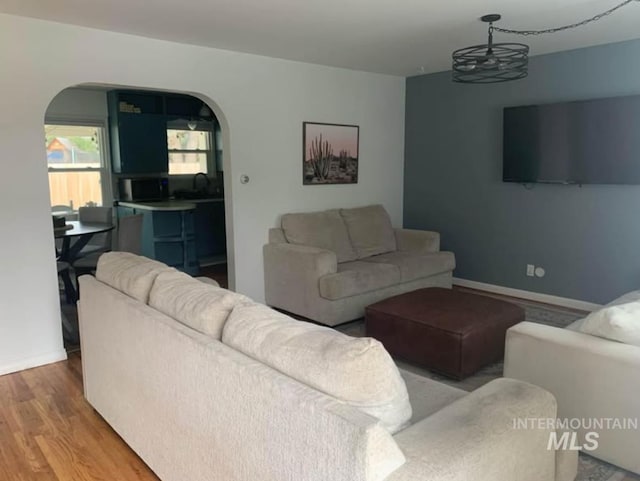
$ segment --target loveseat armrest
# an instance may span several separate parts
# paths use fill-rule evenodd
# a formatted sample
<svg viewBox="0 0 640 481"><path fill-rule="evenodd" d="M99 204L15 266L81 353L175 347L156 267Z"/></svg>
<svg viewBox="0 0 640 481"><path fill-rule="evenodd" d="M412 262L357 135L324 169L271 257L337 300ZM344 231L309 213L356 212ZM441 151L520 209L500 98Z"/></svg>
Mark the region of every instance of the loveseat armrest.
<svg viewBox="0 0 640 481"><path fill-rule="evenodd" d="M407 463L389 476L386 481L411 481L420 480L441 481L489 480L494 481L555 481L556 459L555 451L547 449L551 431L545 425L543 429L524 429L517 426L517 420L535 418L556 419L556 401L550 393L536 386L511 379L502 378L491 382L395 435L394 438L407 458Z"/></svg>
<svg viewBox="0 0 640 481"><path fill-rule="evenodd" d="M263 246L265 293L265 298L268 305L286 310L290 312L307 312L303 307L319 297L319 279L324 275L337 273L337 254L331 251L315 247L282 243L270 243Z"/></svg>
<svg viewBox="0 0 640 481"><path fill-rule="evenodd" d="M557 400L559 419L597 420L614 419L621 422L640 419L640 407L636 396L640 389L640 347L600 338L576 331L527 322L523 322L509 329L506 336L504 376L536 384L553 393ZM598 433L598 447L589 454L631 471L640 472L640 431L634 428L618 429L614 427L589 429L589 425L585 423L577 429L579 446L584 444L586 433L592 431Z"/></svg>
<svg viewBox="0 0 640 481"><path fill-rule="evenodd" d="M440 247L440 234L437 232L420 230L406 229L394 229L395 233L397 248L398 251L413 251L427 253L439 252Z"/></svg>

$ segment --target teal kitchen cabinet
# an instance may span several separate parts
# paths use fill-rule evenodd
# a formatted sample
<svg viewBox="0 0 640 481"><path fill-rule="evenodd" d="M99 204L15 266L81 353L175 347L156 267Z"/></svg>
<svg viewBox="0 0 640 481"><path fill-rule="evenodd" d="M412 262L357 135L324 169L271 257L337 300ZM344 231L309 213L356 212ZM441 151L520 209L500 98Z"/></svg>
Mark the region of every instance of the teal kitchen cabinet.
<svg viewBox="0 0 640 481"><path fill-rule="evenodd" d="M145 94L117 91L113 91L108 94L109 117L112 163L113 172L119 174L155 174L168 172L167 119L164 113L164 101L162 95Z"/></svg>
<svg viewBox="0 0 640 481"><path fill-rule="evenodd" d="M130 202L120 202L118 208L119 217L136 214L143 214L142 255L149 258L157 260L192 275L199 274L199 264L196 249L196 241L194 221L195 204L183 202L168 201L164 202L134 203Z"/></svg>
<svg viewBox="0 0 640 481"><path fill-rule="evenodd" d="M196 242L197 256L201 266L223 259L226 254L225 204L223 199L194 200L197 206L194 215L194 220L196 236Z"/></svg>

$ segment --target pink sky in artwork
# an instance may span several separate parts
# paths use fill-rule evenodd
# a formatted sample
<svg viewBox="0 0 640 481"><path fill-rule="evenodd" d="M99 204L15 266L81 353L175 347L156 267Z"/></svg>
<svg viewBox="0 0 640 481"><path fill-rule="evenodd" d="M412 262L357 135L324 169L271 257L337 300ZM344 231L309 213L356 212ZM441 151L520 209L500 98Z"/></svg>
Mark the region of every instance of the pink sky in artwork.
<svg viewBox="0 0 640 481"><path fill-rule="evenodd" d="M358 158L358 128L349 126L340 126L316 124L306 124L305 151L305 160L310 160L310 147L313 140L322 134L322 141L328 140L332 147L334 156L338 156L341 150L346 150L351 157Z"/></svg>

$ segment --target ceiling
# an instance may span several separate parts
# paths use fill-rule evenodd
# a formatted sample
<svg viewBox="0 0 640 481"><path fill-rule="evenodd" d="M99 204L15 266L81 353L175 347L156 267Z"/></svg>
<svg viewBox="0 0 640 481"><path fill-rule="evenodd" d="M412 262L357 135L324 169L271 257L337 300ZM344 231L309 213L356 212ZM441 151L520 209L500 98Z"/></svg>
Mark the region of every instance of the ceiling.
<svg viewBox="0 0 640 481"><path fill-rule="evenodd" d="M504 16L500 26L519 29L539 29L574 22L607 10L622 0L490 0L182 0L0 0L0 12L191 44L206 46L320 64L405 76L448 70L453 49L486 42L486 26L477 20L482 14L498 12ZM640 1L634 1L623 9L596 23L576 30L526 39L534 55L632 39L640 37ZM496 41L523 41L521 37L497 34Z"/></svg>

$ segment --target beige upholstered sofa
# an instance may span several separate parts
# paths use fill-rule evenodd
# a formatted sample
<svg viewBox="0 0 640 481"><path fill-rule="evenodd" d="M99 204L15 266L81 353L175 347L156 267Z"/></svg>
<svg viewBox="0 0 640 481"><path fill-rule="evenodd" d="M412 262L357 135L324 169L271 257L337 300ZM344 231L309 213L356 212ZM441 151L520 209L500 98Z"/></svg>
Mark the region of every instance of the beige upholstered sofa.
<svg viewBox="0 0 640 481"><path fill-rule="evenodd" d="M282 216L280 228L269 229L269 243L263 247L266 304L332 326L362 317L367 305L398 294L425 287L451 287L455 258L451 252L441 252L439 234L435 232L393 228L389 216L382 206L375 205L353 209L338 209L319 212L288 214Z"/></svg>
<svg viewBox="0 0 640 481"><path fill-rule="evenodd" d="M195 280L160 263L128 254L114 252L101 256L95 277L81 276L80 320L85 398L163 481L383 481L569 481L575 476L577 457L547 449L549 429L514 430L514 417L555 417L556 408L553 396L538 387L515 380L498 379L469 394L410 373L400 372L380 343L372 339L350 337L329 328L297 321L242 296Z"/></svg>
<svg viewBox="0 0 640 481"><path fill-rule="evenodd" d="M597 432L597 448L588 454L623 468L640 474L640 387L640 346L615 341L582 332L586 319L580 319L564 329L526 322L518 324L507 331L504 376L526 381L543 387L554 394L558 402L558 414L561 420L575 420L578 435L577 444L581 446L586 443L591 448L592 442L584 436L589 432ZM631 302L640 302L640 290L625 295L608 304L605 308L627 305ZM640 304L636 307L637 317L631 320L632 328L636 334L640 331ZM612 420L618 420L622 425L614 425Z"/></svg>

